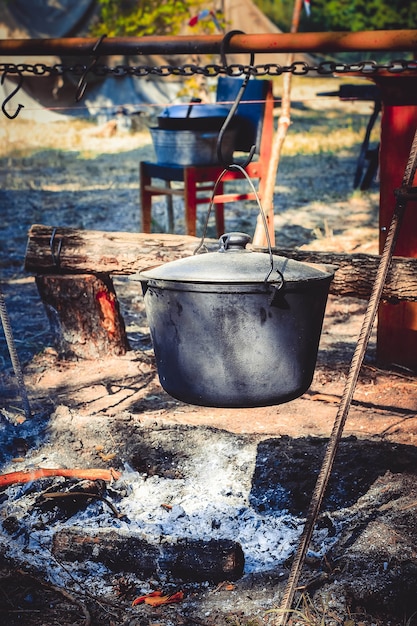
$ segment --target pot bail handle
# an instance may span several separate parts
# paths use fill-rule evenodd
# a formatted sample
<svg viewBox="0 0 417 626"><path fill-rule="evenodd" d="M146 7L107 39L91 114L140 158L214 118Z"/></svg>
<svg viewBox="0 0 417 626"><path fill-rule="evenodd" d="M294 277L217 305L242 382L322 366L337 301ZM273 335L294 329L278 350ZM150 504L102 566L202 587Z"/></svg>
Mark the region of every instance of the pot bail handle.
<svg viewBox="0 0 417 626"><path fill-rule="evenodd" d="M284 277L281 271L274 267L273 255L270 237L265 213L261 204L259 196L253 183L246 171L241 165L234 163L222 171L215 182L212 192L209 205L204 224L202 236L198 246L194 251L193 255L204 252L209 252L205 244L205 239L209 220L213 206L216 193L218 186L223 178L230 169L235 169L241 172L243 176L248 182L255 197L262 220L266 236L270 263L270 268L264 279L265 284L267 282L273 272L276 271L280 279L280 285L276 288L280 290L284 285ZM220 239L220 244L225 250L224 240Z"/></svg>
<svg viewBox="0 0 417 626"><path fill-rule="evenodd" d="M233 169L234 164L226 161L223 156L222 147L225 134L236 114L239 105L243 97L250 78L250 71L244 77L235 99L223 124L219 132L217 143L217 157L219 162L225 169L229 170ZM234 30L225 34L225 35L221 43L221 48L220 52L224 70L225 70L226 74L230 74L225 51L232 37L237 34L244 34L244 32L239 30ZM252 145L245 161L240 165L245 168L250 163L256 150L256 145ZM255 55L251 52L250 59L250 68L254 66Z"/></svg>

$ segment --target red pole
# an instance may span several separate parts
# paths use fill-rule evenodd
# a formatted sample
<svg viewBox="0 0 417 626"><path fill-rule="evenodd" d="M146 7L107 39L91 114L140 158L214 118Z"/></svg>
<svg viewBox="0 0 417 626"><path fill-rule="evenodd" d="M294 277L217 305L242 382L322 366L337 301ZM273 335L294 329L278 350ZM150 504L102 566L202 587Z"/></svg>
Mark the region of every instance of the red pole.
<svg viewBox="0 0 417 626"><path fill-rule="evenodd" d="M380 168L380 249L382 250L386 234L393 213L395 202L394 192L401 184L414 134L417 127L417 78L394 76L376 79L382 90L383 109L381 125ZM417 302L401 302L396 304L382 303L379 310L377 337L377 360L383 364L390 365L397 364L417 371ZM407 206L406 211L394 253L396 256L417 257L417 204L411 201Z"/></svg>

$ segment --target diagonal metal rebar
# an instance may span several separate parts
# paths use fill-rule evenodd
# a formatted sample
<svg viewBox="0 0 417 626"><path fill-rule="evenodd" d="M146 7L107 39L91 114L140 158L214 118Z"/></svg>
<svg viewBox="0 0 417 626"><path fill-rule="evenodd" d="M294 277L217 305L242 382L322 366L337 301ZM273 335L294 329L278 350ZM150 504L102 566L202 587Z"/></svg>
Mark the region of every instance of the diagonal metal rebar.
<svg viewBox="0 0 417 626"><path fill-rule="evenodd" d="M359 374L367 348L396 243L407 203L407 190L412 185L417 167L417 129L416 129L401 186L396 195L397 199L369 301L367 307L356 347L352 359L347 380L317 480L306 517L306 521L304 527L291 568L285 592L280 607L277 612L277 619L273 622L275 626L285 626L289 618L301 571L330 476L356 386Z"/></svg>
<svg viewBox="0 0 417 626"><path fill-rule="evenodd" d="M31 417L31 411L28 397L24 380L23 373L17 352L15 344L12 330L4 296L0 287L0 316L10 356L21 398L26 419Z"/></svg>

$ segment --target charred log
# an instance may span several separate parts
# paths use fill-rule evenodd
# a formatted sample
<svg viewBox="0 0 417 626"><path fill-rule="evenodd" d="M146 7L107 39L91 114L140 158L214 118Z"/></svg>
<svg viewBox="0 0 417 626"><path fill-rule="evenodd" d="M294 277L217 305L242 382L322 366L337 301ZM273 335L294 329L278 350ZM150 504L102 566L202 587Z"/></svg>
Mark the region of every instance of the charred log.
<svg viewBox="0 0 417 626"><path fill-rule="evenodd" d="M132 572L144 578L155 576L159 573L169 574L175 579L185 581L205 581L220 582L226 580L236 580L243 575L244 557L240 544L231 540L223 539L206 541L202 540L181 540L175 543L164 542L155 544L149 542L141 537L114 531L98 531L91 535L77 529L66 529L56 532L53 539L53 554L59 560L72 562L89 560L102 563L113 572Z"/></svg>

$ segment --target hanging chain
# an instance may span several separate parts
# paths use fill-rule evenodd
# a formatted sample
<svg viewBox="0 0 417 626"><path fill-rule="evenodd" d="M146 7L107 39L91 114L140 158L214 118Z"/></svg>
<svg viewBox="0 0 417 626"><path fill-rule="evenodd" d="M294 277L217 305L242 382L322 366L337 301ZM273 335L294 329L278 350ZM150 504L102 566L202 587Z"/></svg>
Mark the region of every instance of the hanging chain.
<svg viewBox="0 0 417 626"><path fill-rule="evenodd" d="M325 76L336 74L342 74L357 73L365 75L375 75L381 72L387 72L391 74L397 74L405 72L417 73L417 60L406 60L400 59L382 63L378 63L372 60L365 60L353 63L346 63L334 61L325 61L311 65L303 61L295 61L289 65L282 65L275 63L268 63L256 65L231 64L227 66L215 64L198 65L189 63L181 65L162 65L158 66L121 64L113 66L98 63L89 69L88 65L78 63L73 65L55 64L51 66L42 63L28 64L0 63L0 74L21 76L25 74L37 76L51 75L56 76L71 75L81 77L87 72L94 75L103 77L112 76L120 77L131 76L141 77L153 75L161 77L178 76L188 77L195 75L202 75L208 77L214 77L224 74L237 77L245 75L256 76L279 76L286 73L290 73L294 75L305 75L312 72Z"/></svg>

